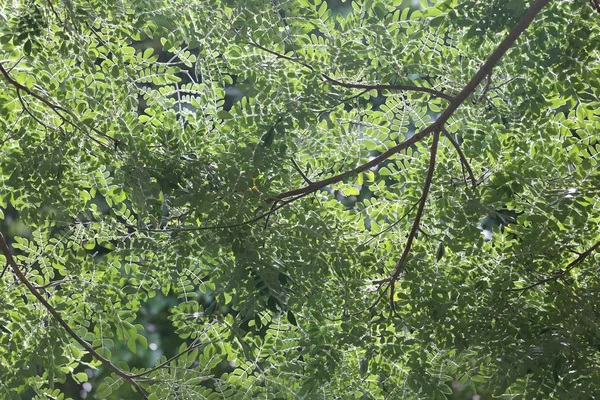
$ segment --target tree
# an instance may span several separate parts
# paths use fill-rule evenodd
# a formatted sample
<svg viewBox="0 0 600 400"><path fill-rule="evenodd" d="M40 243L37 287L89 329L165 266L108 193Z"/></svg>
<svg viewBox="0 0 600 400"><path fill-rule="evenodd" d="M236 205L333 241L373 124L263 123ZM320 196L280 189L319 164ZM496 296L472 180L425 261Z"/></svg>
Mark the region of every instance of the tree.
<svg viewBox="0 0 600 400"><path fill-rule="evenodd" d="M0 276L0 398L64 398L64 382L87 382L86 367L101 371L90 390L98 398L185 399L221 398L326 399L445 398L465 393L516 398L600 398L600 281L597 274L600 173L596 161L600 115L600 6L594 1L421 1L421 9L412 12L402 1L364 0L339 9L319 0L100 1L3 1L0 13L0 204L27 231L19 236L0 236L4 269ZM148 304L159 295L170 298L169 327L183 344L177 352L148 366L124 361L148 346L149 327L141 323ZM485 217L493 221L486 241L480 227Z"/></svg>

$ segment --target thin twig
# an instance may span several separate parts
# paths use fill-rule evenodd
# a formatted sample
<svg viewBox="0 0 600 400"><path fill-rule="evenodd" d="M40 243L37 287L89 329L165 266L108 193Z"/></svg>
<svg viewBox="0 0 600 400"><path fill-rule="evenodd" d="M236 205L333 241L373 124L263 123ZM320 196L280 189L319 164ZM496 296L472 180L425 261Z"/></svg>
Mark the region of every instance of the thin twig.
<svg viewBox="0 0 600 400"><path fill-rule="evenodd" d="M364 243L364 245L366 245L370 243L376 238L392 229L405 218L410 214L419 203L419 201L417 201L398 219L387 227L381 231L377 233L372 235L372 236L369 240Z"/></svg>
<svg viewBox="0 0 600 400"><path fill-rule="evenodd" d="M1 232L0 233L0 248L5 256L8 263L19 280L26 286L29 291L46 309L53 317L60 326L78 343L96 359L100 361L103 365L112 371L118 376L131 384L144 400L148 400L148 396L144 392L140 386L131 375L123 371L117 367L109 360L100 354L86 341L77 334L68 324L56 310L40 293L27 278L23 273L13 257L11 252Z"/></svg>
<svg viewBox="0 0 600 400"><path fill-rule="evenodd" d="M490 88L492 81L492 72L490 72L487 77L487 81L485 86L481 94L478 98L477 101L480 101L485 98L487 99L487 97L486 95L488 91Z"/></svg>
<svg viewBox="0 0 600 400"><path fill-rule="evenodd" d="M383 91L381 90L411 91L428 93L446 100L450 101L454 100L452 96L440 91L431 88L419 86L407 85L383 84L374 84L352 83L348 83L342 82L322 73L323 78L334 85L346 88L350 88Z"/></svg>
<svg viewBox="0 0 600 400"><path fill-rule="evenodd" d="M6 72L9 73L15 68L17 67L19 63L23 60L24 56L21 56L13 65L13 66L9 68ZM1 63L0 65L1 67Z"/></svg>
<svg viewBox="0 0 600 400"><path fill-rule="evenodd" d="M6 71L0 62L0 72L5 78L17 91L21 90L31 96L37 99L52 109L61 120L84 133L89 139L104 147L108 147L106 145L90 135L82 128L64 116L61 112L63 112L72 117L73 117L72 113L60 105L55 104L21 84L12 78L7 70ZM116 140L93 127L89 127L90 130L102 137L104 137L116 142Z"/></svg>
<svg viewBox="0 0 600 400"><path fill-rule="evenodd" d="M447 94L432 88L410 85L377 84L344 83L325 74L321 74L323 79L337 86L349 88L380 91L385 90L412 91L428 93L452 102L453 97ZM257 43L252 39L250 39L250 45L251 45L277 57L278 58L287 60L301 65L313 71L316 71L312 66L297 59L271 50Z"/></svg>
<svg viewBox="0 0 600 400"><path fill-rule="evenodd" d="M278 58L287 60L296 63L305 67L312 71L316 70L311 66L309 64L305 63L298 59L276 52L265 47L261 45L256 42L250 37L250 42L248 43L252 46L264 51L277 57Z"/></svg>
<svg viewBox="0 0 600 400"><path fill-rule="evenodd" d="M51 0L47 0L47 2L49 5L53 13L57 19L61 24L63 23L59 15L55 9Z"/></svg>
<svg viewBox="0 0 600 400"><path fill-rule="evenodd" d="M201 342L198 337L184 350L175 355L164 362L154 367L137 374L132 374L131 377L134 378L142 377L164 367L175 360L184 355L191 352L196 348L204 344L209 344Z"/></svg>
<svg viewBox="0 0 600 400"><path fill-rule="evenodd" d="M18 88L16 88L17 96L22 107L23 111L24 111L33 119L39 124L47 129L51 129L51 128L35 116L29 109L21 95L20 91L22 91Z"/></svg>
<svg viewBox="0 0 600 400"><path fill-rule="evenodd" d="M293 157L290 157L290 159L292 163L295 168L305 181L308 184L312 184L312 182L303 172L298 165Z"/></svg>
<svg viewBox="0 0 600 400"><path fill-rule="evenodd" d="M472 188L475 189L477 185L477 182L471 167L466 158L457 140L445 129L442 130L444 134L449 140L456 150L462 163L468 174L472 184Z"/></svg>
<svg viewBox="0 0 600 400"><path fill-rule="evenodd" d="M336 105L329 107L331 108L320 110L317 114L317 119L319 119L323 114L327 112L331 112L337 107L342 104L346 103L350 101L358 98L362 96L370 90L363 90L356 94L338 101Z"/></svg>
<svg viewBox="0 0 600 400"><path fill-rule="evenodd" d="M30 89L13 79L8 72L4 68L0 62L0 72L11 85L18 89L22 90L26 93L34 97L42 102L55 111L60 110L67 112L67 110L58 105L55 104L34 92L33 93Z"/></svg>
<svg viewBox="0 0 600 400"><path fill-rule="evenodd" d="M180 232L189 232L205 230L209 230L232 229L252 224L268 217L276 211L290 204L295 201L308 195L313 192L306 192L308 193L303 193L291 199L285 201L283 200L277 200L282 204L276 207L272 207L269 211L247 220L238 223L227 225L216 225L200 227L179 227L160 229L141 228L133 225L126 225L129 227L140 231L160 233L167 233L175 231Z"/></svg>
<svg viewBox="0 0 600 400"><path fill-rule="evenodd" d="M563 269L551 276L547 278L543 279L524 287L520 288L509 289L508 291L526 291L532 288L551 282L555 281L562 278L570 271L583 261L597 249L600 245L600 240L594 244L594 245L584 252L571 262Z"/></svg>
<svg viewBox="0 0 600 400"><path fill-rule="evenodd" d="M4 145L6 143L18 134L18 130L17 132L14 132L6 137L5 139L0 142L0 147L1 149ZM22 108L21 112L13 124L13 128L18 123L25 112L24 108L23 110Z"/></svg>
<svg viewBox="0 0 600 400"><path fill-rule="evenodd" d="M273 213L275 206L276 208L277 202L274 202L271 207L271 208L267 214L267 216L265 219L265 221L263 229L265 230L267 229L270 218Z"/></svg>
<svg viewBox="0 0 600 400"><path fill-rule="evenodd" d="M514 80L519 79L524 77L520 76L516 76L507 80L496 86L491 87L490 86L489 91L493 91L498 89L505 85L506 85Z"/></svg>

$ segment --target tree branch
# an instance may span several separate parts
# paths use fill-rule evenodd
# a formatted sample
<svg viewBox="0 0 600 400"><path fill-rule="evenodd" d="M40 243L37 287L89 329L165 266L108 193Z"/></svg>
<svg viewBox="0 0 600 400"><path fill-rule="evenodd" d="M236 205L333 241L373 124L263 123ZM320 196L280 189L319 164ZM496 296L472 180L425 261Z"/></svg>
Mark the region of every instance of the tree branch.
<svg viewBox="0 0 600 400"><path fill-rule="evenodd" d="M6 71L0 62L0 73L4 76L8 83L14 87L17 91L18 94L20 90L37 99L46 105L52 110L53 110L60 119L74 128L80 131L89 138L101 146L107 146L90 135L82 128L78 125L64 116L61 112L63 112L73 118L74 118L73 113L59 105L55 104L21 84L12 78L7 70ZM119 142L115 139L105 134L93 127L89 127L89 129L97 134L101 137L107 138L114 143Z"/></svg>
<svg viewBox="0 0 600 400"><path fill-rule="evenodd" d="M32 295L39 301L70 336L95 358L101 362L106 367L112 371L118 376L131 384L144 400L148 400L148 398L140 386L131 375L121 370L117 367L109 360L100 354L88 343L75 332L67 323L56 310L40 293L27 278L23 273L16 262L1 232L0 233L0 248L5 256L8 263L17 277L27 288Z"/></svg>
<svg viewBox="0 0 600 400"><path fill-rule="evenodd" d="M340 181L347 177L364 171L376 166L393 155L407 148L413 144L424 139L428 135L433 132L439 131L464 101L473 93L476 88L492 71L494 67L524 31L531 23L535 17L550 0L537 0L531 6L517 24L492 53L469 82L465 86L458 95L455 96L448 106L435 122L398 145L393 147L367 163L348 171L324 180L315 182L304 187L284 192L270 198L266 202L271 202L304 193L311 193L323 187Z"/></svg>
<svg viewBox="0 0 600 400"><path fill-rule="evenodd" d="M341 181L345 178L367 170L378 165L395 154L421 140L437 128L437 124L433 123L422 131L414 135L400 144L389 149L385 152L374 158L372 160L353 169L323 180L315 182L311 184L301 188L291 190L272 197L266 200L268 203L280 200L301 194L306 194L314 192L324 187Z"/></svg>
<svg viewBox="0 0 600 400"><path fill-rule="evenodd" d="M290 159L294 167L297 171L300 174L307 184L312 184L312 182L304 173L300 168L293 157L290 157Z"/></svg>
<svg viewBox="0 0 600 400"><path fill-rule="evenodd" d="M346 88L350 88L381 91L384 90L412 91L428 93L452 102L453 97L443 92L431 88L419 86L407 85L383 84L372 84L350 83L346 83L339 81L324 74L321 74L323 78L336 86L340 86Z"/></svg>
<svg viewBox="0 0 600 400"><path fill-rule="evenodd" d="M218 225L194 227L169 228L161 229L141 228L131 225L126 225L129 227L140 231L162 233L167 233L175 231L180 232L189 232L205 230L211 230L232 229L252 224L266 218L269 218L271 214L288 205L294 201L310 194L311 192L303 193L289 200L276 200L282 203L276 207L272 206L270 210L250 219L241 222L228 225Z"/></svg>
<svg viewBox="0 0 600 400"><path fill-rule="evenodd" d="M570 271L582 262L597 249L600 245L600 240L594 244L594 245L584 252L571 262L563 269L551 276L547 278L531 284L527 286L521 288L517 288L508 290L509 291L526 291L532 288L551 282L553 282L563 277Z"/></svg>
<svg viewBox="0 0 600 400"><path fill-rule="evenodd" d="M423 191L420 200L419 206L410 232L407 241L405 248L401 257L396 266L395 271L388 285L390 290L390 304L393 310L395 309L393 300L394 296L394 286L400 275L404 269L404 266L409 254L416 234L420 227L420 223L428 196L435 168L436 158L439 140L440 131L435 131L431 148L429 167L423 187Z"/></svg>
<svg viewBox="0 0 600 400"><path fill-rule="evenodd" d="M62 24L63 22L60 17L56 10L55 9L51 0L47 0L47 4L48 3L51 10L59 22Z"/></svg>
<svg viewBox="0 0 600 400"><path fill-rule="evenodd" d="M159 369L163 368L175 360L186 354L191 352L195 349L206 343L201 342L199 339L195 339L187 348L170 358L164 362L156 366L142 372L136 374L132 374L131 377L137 378L142 377L151 373ZM215 342L210 342L213 343Z"/></svg>
<svg viewBox="0 0 600 400"><path fill-rule="evenodd" d="M41 96L32 91L12 78L8 72L4 68L0 62L0 72L5 78L8 82L10 84L14 87L19 90L19 89L32 96L39 100L55 111L60 110L66 112L68 111L60 106L53 103Z"/></svg>
<svg viewBox="0 0 600 400"><path fill-rule="evenodd" d="M474 175L470 165L467 160L459 144L455 138L445 129L442 130L444 134L455 148L464 167L466 169L472 184L472 188L475 189L477 185L477 181ZM464 177L464 171L463 174Z"/></svg>
<svg viewBox="0 0 600 400"><path fill-rule="evenodd" d="M337 86L348 88L371 90L389 90L408 91L425 92L452 102L453 97L447 94L432 88L410 85L376 84L345 83L335 79L325 74L320 75L327 81ZM257 48L275 56L278 58L287 60L301 65L313 71L316 71L313 67L295 58L282 54L278 53L263 46L250 39L250 45L251 45Z"/></svg>
<svg viewBox="0 0 600 400"><path fill-rule="evenodd" d="M322 73L323 79L324 79L332 84L350 89L356 89L375 90L379 91L384 90L397 90L405 92L419 92L428 93L446 100L452 101L452 96L438 90L422 86L402 85L387 85L377 84L355 83L346 83L340 81Z"/></svg>

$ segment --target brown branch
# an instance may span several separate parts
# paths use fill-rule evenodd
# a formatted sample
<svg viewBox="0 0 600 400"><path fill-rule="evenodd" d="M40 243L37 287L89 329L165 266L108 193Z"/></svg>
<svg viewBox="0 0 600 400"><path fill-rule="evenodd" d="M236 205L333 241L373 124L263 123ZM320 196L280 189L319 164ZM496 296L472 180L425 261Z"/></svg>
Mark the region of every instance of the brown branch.
<svg viewBox="0 0 600 400"><path fill-rule="evenodd" d="M443 133L449 140L456 150L462 163L468 174L472 184L472 188L475 189L477 185L477 181L474 175L470 165L467 160L459 144L455 138L445 129L442 129Z"/></svg>
<svg viewBox="0 0 600 400"><path fill-rule="evenodd" d="M62 24L63 22L60 17L56 10L55 9L51 0L47 0L47 4L48 3L51 10L59 22Z"/></svg>
<svg viewBox="0 0 600 400"><path fill-rule="evenodd" d="M21 90L45 104L56 113L57 116L64 122L70 125L74 128L80 131L89 138L101 146L107 146L90 135L82 128L64 116L61 111L74 118L73 114L63 107L59 105L55 104L21 84L12 78L7 70L6 71L0 62L0 72L8 82L11 85L17 90L17 94ZM117 140L105 134L93 127L88 128L100 136L111 140L117 144Z"/></svg>
<svg viewBox="0 0 600 400"><path fill-rule="evenodd" d="M531 23L536 16L551 0L537 0L529 8L518 23L492 53L478 71L458 95L455 96L454 100L442 114L438 119L445 123L462 103L467 99L486 76L491 73L494 67L519 37Z"/></svg>
<svg viewBox="0 0 600 400"><path fill-rule="evenodd" d="M193 351L194 349L199 347L204 344L208 344L201 342L198 338L185 349L179 353L170 358L164 362L154 367L137 374L132 374L131 377L135 378L142 377L162 368L166 366L170 363L184 355ZM213 343L215 342L210 342Z"/></svg>
<svg viewBox="0 0 600 400"><path fill-rule="evenodd" d="M424 87L420 86L387 84L370 84L350 83L346 83L339 81L324 74L321 76L326 80L335 85L347 88L363 89L368 90L375 90L379 91L386 90L411 91L422 92L431 94L449 101L453 101L453 97L447 94L432 88Z"/></svg>
<svg viewBox="0 0 600 400"><path fill-rule="evenodd" d="M296 200L308 195L313 192L305 192L287 201L281 200L281 204L276 207L272 206L268 212L265 212L253 218L241 222L228 225L218 225L194 227L177 227L160 229L142 228L127 224L128 227L137 230L146 232L167 233L175 231L178 232L189 232L205 230L211 230L232 229L252 224L266 218L268 218L278 210L290 204Z"/></svg>
<svg viewBox="0 0 600 400"><path fill-rule="evenodd" d="M312 184L312 182L304 173L300 168L293 157L290 157L290 159L294 167L301 176L302 176L306 183L311 184Z"/></svg>
<svg viewBox="0 0 600 400"><path fill-rule="evenodd" d="M68 324L56 310L40 293L27 278L23 273L16 262L1 232L0 233L0 248L4 254L8 263L19 280L26 286L29 291L46 309L71 337L95 358L121 378L131 384L144 400L149 399L140 386L131 375L121 370L117 367L109 360L100 354L87 342L76 333Z"/></svg>
<svg viewBox="0 0 600 400"><path fill-rule="evenodd" d="M435 131L430 152L430 158L429 167L423 187L423 191L420 200L419 206L410 232L407 241L405 248L399 261L388 285L390 292L390 304L393 310L395 309L393 300L394 296L394 286L403 270L417 232L420 228L420 223L428 196L435 168L436 158L439 140L439 131Z"/></svg>
<svg viewBox="0 0 600 400"><path fill-rule="evenodd" d="M385 152L374 158L372 160L353 169L323 180L315 182L302 188L294 189L280 194L267 199L267 202L271 202L302 194L314 192L324 187L341 181L345 178L367 170L378 165L382 162L400 151L409 147L422 139L437 128L437 124L435 123L426 128L422 131L414 135L400 144L389 149Z"/></svg>
<svg viewBox="0 0 600 400"><path fill-rule="evenodd" d="M453 97L440 91L430 88L410 85L376 84L345 83L337 80L325 74L320 75L327 81L337 86L348 88L371 90L391 90L408 91L425 92L452 102ZM313 71L316 71L313 67L295 58L271 50L255 42L255 41L251 39L250 44L255 47L279 58L294 62L303 66Z"/></svg>
<svg viewBox="0 0 600 400"><path fill-rule="evenodd" d="M367 163L353 169L324 180L315 182L304 187L287 191L279 194L268 199L267 202L270 202L305 193L311 193L325 186L339 182L345 178L367 170L379 164L393 155L407 148L413 144L424 139L428 135L433 132L439 131L464 101L473 93L476 88L492 71L494 67L519 37L531 23L535 17L550 0L537 0L531 6L517 24L506 37L490 55L486 61L473 77L453 100L435 122L398 145L393 147Z"/></svg>
<svg viewBox="0 0 600 400"><path fill-rule="evenodd" d="M571 262L563 269L551 276L521 288L517 288L508 290L509 291L526 291L530 289L547 283L556 281L562 278L570 271L578 265L583 261L597 249L600 245L600 240L594 244L594 245L584 252Z"/></svg>
<svg viewBox="0 0 600 400"><path fill-rule="evenodd" d="M19 63L23 60L24 56L22 56L15 62L14 62L13 66L9 68L6 72L9 73L15 68L17 67ZM0 65L1 67L1 63Z"/></svg>
<svg viewBox="0 0 600 400"><path fill-rule="evenodd" d="M55 111L60 110L66 112L68 111L60 106L53 103L41 96L32 91L12 78L8 72L4 68L0 62L0 71L7 81L13 86L17 89L19 89L32 96L39 100Z"/></svg>

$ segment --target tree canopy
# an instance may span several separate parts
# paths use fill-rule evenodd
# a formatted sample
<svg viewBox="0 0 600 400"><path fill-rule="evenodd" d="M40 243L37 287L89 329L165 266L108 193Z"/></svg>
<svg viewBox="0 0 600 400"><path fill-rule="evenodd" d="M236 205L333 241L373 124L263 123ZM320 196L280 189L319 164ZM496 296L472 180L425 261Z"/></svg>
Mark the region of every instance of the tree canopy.
<svg viewBox="0 0 600 400"><path fill-rule="evenodd" d="M319 0L1 0L0 5L0 211L3 216L0 240L0 399L62 399L69 396L65 385L88 383L86 393L97 398L186 399L428 399L505 396L512 399L600 398L600 228L600 171L598 167L600 116L600 6L597 0L533 0L529 1L421 0L419 7L400 0L351 0L345 5ZM170 332L177 347L170 352L156 347L148 317L158 298L165 306L159 329Z"/></svg>

